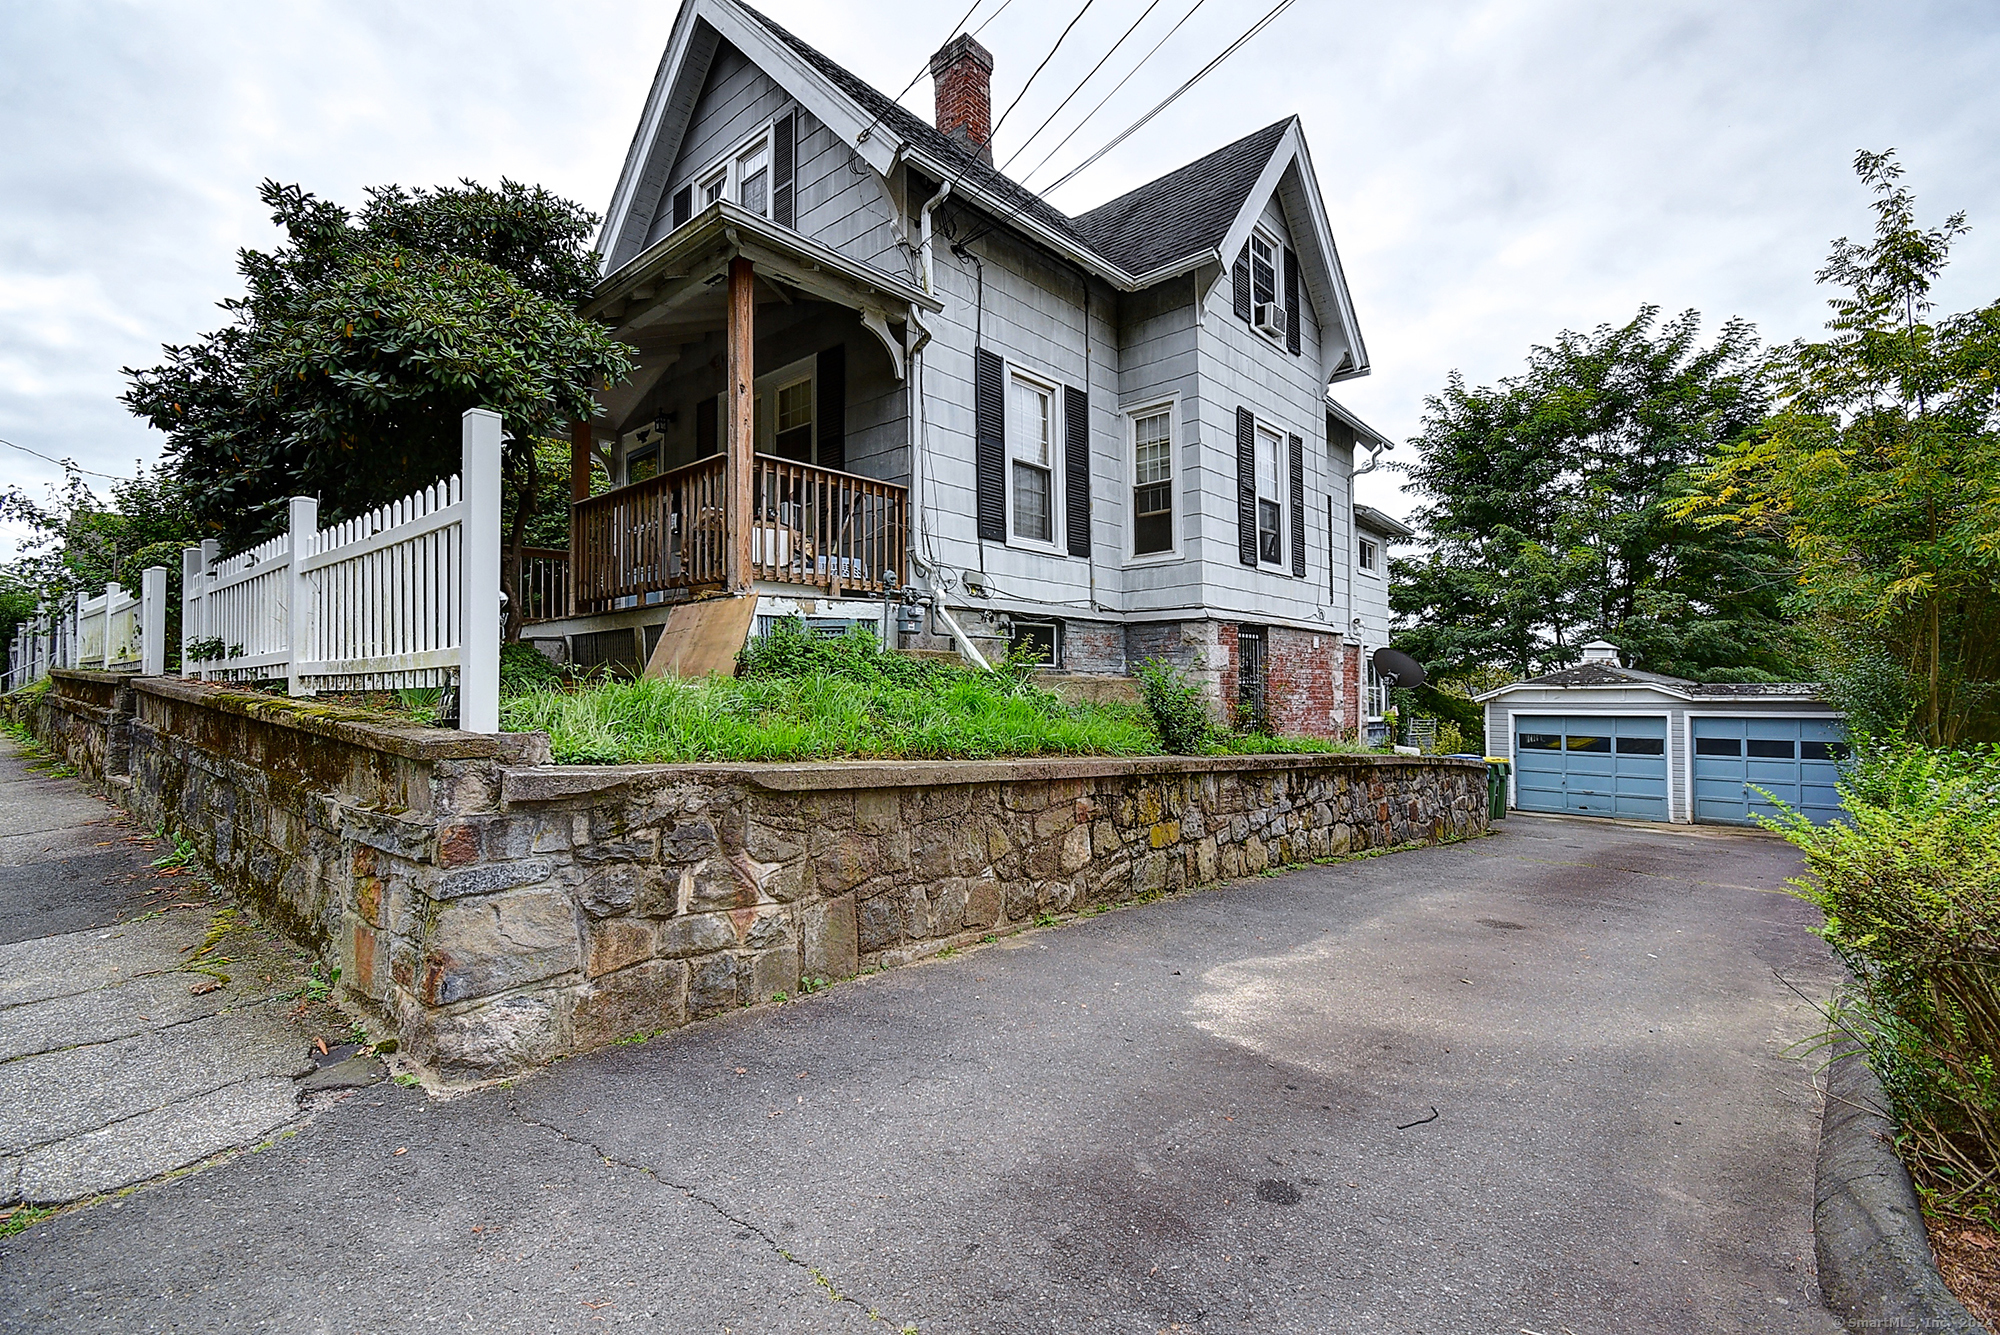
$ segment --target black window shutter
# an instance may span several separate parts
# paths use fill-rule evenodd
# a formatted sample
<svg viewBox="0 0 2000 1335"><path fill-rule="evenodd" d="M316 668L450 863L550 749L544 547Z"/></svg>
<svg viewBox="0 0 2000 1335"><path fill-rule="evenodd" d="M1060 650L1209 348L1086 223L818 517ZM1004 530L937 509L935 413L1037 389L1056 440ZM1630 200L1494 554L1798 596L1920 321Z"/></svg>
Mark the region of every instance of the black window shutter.
<svg viewBox="0 0 2000 1335"><path fill-rule="evenodd" d="M1240 561L1254 568L1258 563L1257 526L1257 503L1255 477L1255 421L1250 409L1238 407L1237 412L1237 488Z"/></svg>
<svg viewBox="0 0 2000 1335"><path fill-rule="evenodd" d="M719 451L719 424L718 395L709 395L697 401L695 412L696 457L707 457Z"/></svg>
<svg viewBox="0 0 2000 1335"><path fill-rule="evenodd" d="M980 540L1004 542L1006 538L1004 482L1005 478L1004 363L998 355L982 348L975 350L975 453L977 529Z"/></svg>
<svg viewBox="0 0 2000 1335"><path fill-rule="evenodd" d="M1303 442L1299 435L1294 434L1289 436L1289 456L1288 460L1291 531L1290 540L1292 573L1295 577L1304 578L1306 574L1307 551L1305 525L1305 462Z"/></svg>
<svg viewBox="0 0 2000 1335"><path fill-rule="evenodd" d="M1065 518L1068 554L1088 558L1091 554L1091 469L1088 401L1087 391L1066 385L1064 405L1065 431L1064 459L1065 477Z"/></svg>
<svg viewBox="0 0 2000 1335"><path fill-rule="evenodd" d="M1232 267L1232 292L1235 317L1248 322L1252 315L1252 284L1248 244L1247 241Z"/></svg>
<svg viewBox="0 0 2000 1335"><path fill-rule="evenodd" d="M790 228L795 227L794 179L795 173L795 144L794 117L788 113L774 123L772 137L772 218L778 225Z"/></svg>
<svg viewBox="0 0 2000 1335"><path fill-rule="evenodd" d="M673 195L672 206L672 225L676 228L686 223L692 214L692 185L683 187Z"/></svg>
<svg viewBox="0 0 2000 1335"><path fill-rule="evenodd" d="M1295 252L1287 247L1283 255L1283 295L1286 311L1286 343L1289 352L1294 355L1301 353L1301 322L1298 267Z"/></svg>
<svg viewBox="0 0 2000 1335"><path fill-rule="evenodd" d="M845 444L846 387L845 344L836 344L817 353L815 376L817 443L817 461L820 466L839 471L846 471Z"/></svg>

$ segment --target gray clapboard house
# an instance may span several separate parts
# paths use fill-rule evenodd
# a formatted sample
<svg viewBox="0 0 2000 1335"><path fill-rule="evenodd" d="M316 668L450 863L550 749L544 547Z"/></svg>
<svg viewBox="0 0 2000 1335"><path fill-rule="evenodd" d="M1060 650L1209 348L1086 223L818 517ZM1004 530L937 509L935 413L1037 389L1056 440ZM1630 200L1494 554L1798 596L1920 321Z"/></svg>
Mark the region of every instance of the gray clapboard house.
<svg viewBox="0 0 2000 1335"><path fill-rule="evenodd" d="M1371 461L1389 444L1329 397L1370 366L1299 119L1265 127L1088 212L1069 217L992 166L989 53L962 36L932 58L939 122L929 123L737 0L686 0L660 64L603 224L604 277L591 310L633 348L641 369L628 383L601 392L599 417L574 429L577 486L570 551L541 553L521 574L528 635L579 660L643 660L720 595L737 595L731 628L791 613L827 626L869 620L905 644L989 654L1012 643L1037 643L1063 673L1123 674L1153 654L1201 667L1223 707L1252 709L1284 729L1327 734L1359 726L1366 708L1365 653L1386 639L1386 618L1374 616L1384 534L1357 529L1351 485L1358 454Z"/></svg>

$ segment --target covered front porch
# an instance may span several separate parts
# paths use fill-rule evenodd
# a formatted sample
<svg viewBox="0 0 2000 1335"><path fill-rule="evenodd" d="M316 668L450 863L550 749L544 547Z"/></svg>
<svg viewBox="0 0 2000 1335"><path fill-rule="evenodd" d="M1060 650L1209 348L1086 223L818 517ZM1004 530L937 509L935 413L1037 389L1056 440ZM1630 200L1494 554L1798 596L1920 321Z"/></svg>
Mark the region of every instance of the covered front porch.
<svg viewBox="0 0 2000 1335"><path fill-rule="evenodd" d="M875 599L907 582L910 460L906 357L923 334L920 315L942 307L918 288L724 201L711 205L605 280L587 313L604 320L633 351L639 367L626 383L599 391L597 419L573 426L569 548L526 553L517 585L523 619L544 640L608 623L646 622L645 612L703 596L760 593Z"/></svg>

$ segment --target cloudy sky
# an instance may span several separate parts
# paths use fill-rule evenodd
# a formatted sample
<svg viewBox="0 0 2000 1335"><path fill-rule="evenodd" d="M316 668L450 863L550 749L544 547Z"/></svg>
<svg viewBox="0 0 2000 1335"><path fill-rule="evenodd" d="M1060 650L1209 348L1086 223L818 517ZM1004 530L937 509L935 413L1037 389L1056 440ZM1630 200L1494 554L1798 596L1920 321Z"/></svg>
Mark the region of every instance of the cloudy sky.
<svg viewBox="0 0 2000 1335"><path fill-rule="evenodd" d="M1966 208L1975 225L1938 297L1948 310L2000 298L1999 11L1992 3L1658 0L1646 3L1303 0L1161 118L1055 196L1078 211L1270 121L1301 113L1376 371L1340 391L1351 407L1399 440L1415 431L1425 398L1455 368L1484 383L1516 370L1528 346L1562 329L1628 319L1642 303L1752 319L1773 339L1818 329L1825 295L1811 281L1832 237L1867 231L1866 198L1849 169L1855 149L1896 147L1928 216ZM0 0L0 438L113 475L157 456L159 440L118 405L122 366L155 362L159 347L216 325L215 300L237 291L234 251L275 241L254 189L268 175L350 203L366 185L516 177L604 208L675 11L669 0L579 2L106 3ZM970 0L765 0L766 12L891 92L914 76ZM1221 49L1264 5L1205 4L1037 180L1077 163ZM1003 129L996 148L1005 161L1149 2L1095 0ZM995 110L1009 104L1083 0L984 0L973 21L996 56ZM1052 144L1192 3L1165 0L1042 141ZM0 482L43 486L58 470L20 450L0 448ZM1393 476L1365 479L1362 499L1403 511ZM927 77L905 101L929 115Z"/></svg>

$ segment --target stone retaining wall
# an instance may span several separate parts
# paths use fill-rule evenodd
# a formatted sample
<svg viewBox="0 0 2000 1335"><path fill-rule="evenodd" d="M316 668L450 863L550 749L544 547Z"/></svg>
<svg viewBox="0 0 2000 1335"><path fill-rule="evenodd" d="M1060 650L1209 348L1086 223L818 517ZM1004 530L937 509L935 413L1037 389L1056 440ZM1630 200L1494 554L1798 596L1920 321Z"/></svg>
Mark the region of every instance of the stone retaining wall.
<svg viewBox="0 0 2000 1335"><path fill-rule="evenodd" d="M344 993L397 1027L405 1052L451 1079L482 1078L794 991L807 979L837 979L1066 913L1373 847L1468 836L1485 830L1485 767L1436 757L1296 756L682 766L552 767L541 735L490 737L386 724L377 716L173 680L62 673L33 727L93 777L117 778L91 761L90 736L124 730L131 783L122 796L137 814L187 835L225 882L341 966ZM105 689L130 702L123 724Z"/></svg>

